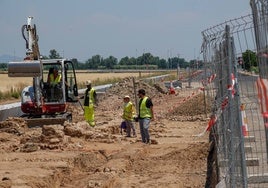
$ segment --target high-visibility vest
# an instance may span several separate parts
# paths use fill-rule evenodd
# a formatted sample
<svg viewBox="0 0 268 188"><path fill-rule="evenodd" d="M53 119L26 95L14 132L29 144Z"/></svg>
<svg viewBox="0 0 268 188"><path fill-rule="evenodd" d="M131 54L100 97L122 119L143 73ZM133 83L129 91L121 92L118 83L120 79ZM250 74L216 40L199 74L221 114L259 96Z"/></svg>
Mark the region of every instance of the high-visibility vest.
<svg viewBox="0 0 268 188"><path fill-rule="evenodd" d="M140 112L140 118L151 118L152 116L152 114L151 109L146 107L146 102L148 98L149 97L144 97L142 100L141 104L140 105L140 110L139 108Z"/></svg>
<svg viewBox="0 0 268 188"><path fill-rule="evenodd" d="M50 74L49 77L50 75L50 83L52 84L56 84L60 82L61 80L61 76L59 73L56 78L54 78L54 74Z"/></svg>
<svg viewBox="0 0 268 188"><path fill-rule="evenodd" d="M128 103L124 105L123 115L123 119L129 120L133 120L134 111L133 110L133 103L132 102L128 102Z"/></svg>
<svg viewBox="0 0 268 188"><path fill-rule="evenodd" d="M96 89L92 88L88 91L86 90L85 98L84 105L85 106L89 106L90 104L94 104L95 102L94 94L95 90Z"/></svg>

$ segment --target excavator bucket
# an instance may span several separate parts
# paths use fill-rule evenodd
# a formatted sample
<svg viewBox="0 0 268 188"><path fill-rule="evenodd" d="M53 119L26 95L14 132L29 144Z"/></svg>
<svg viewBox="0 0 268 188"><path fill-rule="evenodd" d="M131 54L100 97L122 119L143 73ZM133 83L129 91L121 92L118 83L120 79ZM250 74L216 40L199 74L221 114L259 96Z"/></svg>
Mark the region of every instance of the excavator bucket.
<svg viewBox="0 0 268 188"><path fill-rule="evenodd" d="M40 61L24 61L20 62L9 62L8 65L8 76L11 77L37 77L41 76L42 65L41 65Z"/></svg>

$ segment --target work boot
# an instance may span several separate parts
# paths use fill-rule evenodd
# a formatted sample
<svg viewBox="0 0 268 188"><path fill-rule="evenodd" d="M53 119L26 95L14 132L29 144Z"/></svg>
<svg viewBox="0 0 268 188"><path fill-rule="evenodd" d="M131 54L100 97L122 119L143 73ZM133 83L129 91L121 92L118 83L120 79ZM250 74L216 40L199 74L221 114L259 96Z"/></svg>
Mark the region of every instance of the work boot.
<svg viewBox="0 0 268 188"><path fill-rule="evenodd" d="M95 127L95 122L89 121L88 120L88 124L92 127Z"/></svg>
<svg viewBox="0 0 268 188"><path fill-rule="evenodd" d="M144 143L150 145L151 144L151 140L147 141Z"/></svg>

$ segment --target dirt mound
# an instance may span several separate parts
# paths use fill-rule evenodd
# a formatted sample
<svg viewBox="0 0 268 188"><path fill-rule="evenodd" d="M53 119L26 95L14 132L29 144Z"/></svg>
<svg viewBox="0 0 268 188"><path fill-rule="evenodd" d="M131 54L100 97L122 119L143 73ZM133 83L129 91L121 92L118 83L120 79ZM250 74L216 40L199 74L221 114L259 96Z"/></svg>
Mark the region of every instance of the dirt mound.
<svg viewBox="0 0 268 188"><path fill-rule="evenodd" d="M165 88L164 84L159 83L151 84L151 85L148 83L142 80L135 80L134 78L130 77L128 78L126 78L119 82L113 85L108 89L107 89L105 93L101 99L104 100L108 98L108 97L115 96L121 99L126 95L128 95L133 99L135 99L135 95L136 95L138 90L141 89L145 89L146 93L146 95L152 98L153 98L158 95L165 94L167 93L167 88Z"/></svg>
<svg viewBox="0 0 268 188"><path fill-rule="evenodd" d="M5 132L17 135L21 135L24 134L25 130L26 126L27 128L27 123L21 118L11 117L9 118L5 121L0 122L0 132Z"/></svg>
<svg viewBox="0 0 268 188"><path fill-rule="evenodd" d="M204 98L203 94L199 94L191 98L185 102L181 103L181 104L170 112L170 115L188 116L193 116L198 115L205 114L210 112L210 108L208 105L206 110L205 108Z"/></svg>
<svg viewBox="0 0 268 188"><path fill-rule="evenodd" d="M206 101L206 105L205 102L204 95L201 93L194 96L189 95L181 99L180 100L177 105L168 112L167 115L170 119L177 120L186 121L190 121L203 120L203 121L207 119L207 114L209 114L211 109L211 103L207 98Z"/></svg>

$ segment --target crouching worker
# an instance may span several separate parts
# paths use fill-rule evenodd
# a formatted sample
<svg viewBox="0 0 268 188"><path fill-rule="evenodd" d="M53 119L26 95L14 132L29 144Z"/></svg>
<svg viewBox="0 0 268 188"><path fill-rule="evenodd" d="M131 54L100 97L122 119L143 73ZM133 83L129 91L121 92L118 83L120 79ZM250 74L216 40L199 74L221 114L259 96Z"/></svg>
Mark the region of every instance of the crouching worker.
<svg viewBox="0 0 268 188"><path fill-rule="evenodd" d="M122 119L125 121L126 125L126 131L127 137L131 137L131 130L133 131L133 135L135 138L136 134L135 126L133 122L133 121L136 111L135 113L135 108L133 104L130 100L130 98L127 94L125 97L124 95L123 102L124 102L123 111Z"/></svg>
<svg viewBox="0 0 268 188"><path fill-rule="evenodd" d="M90 80L87 80L86 83L87 88L85 92L85 96L81 98L84 98L84 117L88 124L92 127L96 126L95 125L95 121L94 110L96 104L97 106L97 95L95 89L92 87L91 82Z"/></svg>

